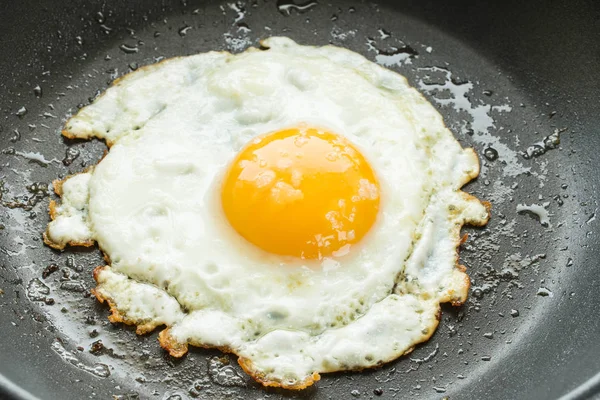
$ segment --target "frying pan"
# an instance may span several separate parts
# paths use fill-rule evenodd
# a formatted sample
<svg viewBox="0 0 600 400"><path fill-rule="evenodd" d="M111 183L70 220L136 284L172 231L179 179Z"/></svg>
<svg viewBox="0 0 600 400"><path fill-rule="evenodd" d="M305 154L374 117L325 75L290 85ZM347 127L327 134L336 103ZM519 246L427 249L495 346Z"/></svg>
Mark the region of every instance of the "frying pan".
<svg viewBox="0 0 600 400"><path fill-rule="evenodd" d="M174 399L201 398L464 398L587 398L600 394L600 337L598 265L600 224L596 216L600 171L597 161L600 119L600 7L594 1L421 1L371 2L327 0L297 2L257 0L237 2L26 0L0 4L0 175L2 202L0 209L0 397L23 399L143 398ZM170 358L158 346L155 334L137 337L132 329L107 323L107 309L89 297L92 268L103 263L97 249L70 249L62 253L46 248L40 239L46 224L50 182L98 162L106 147L99 141L71 141L58 135L66 118L91 100L115 78L160 58L223 49L237 52L270 35L286 35L302 44L335 44L351 49L404 75L437 107L463 146L473 146L480 155L483 173L465 190L493 204L493 218L485 229L464 229L471 236L459 253L472 278L470 298L462 308L445 307L436 335L412 353L373 371L327 374L315 386L301 392L264 389L242 374L234 361L215 351L194 349L183 361Z"/></svg>

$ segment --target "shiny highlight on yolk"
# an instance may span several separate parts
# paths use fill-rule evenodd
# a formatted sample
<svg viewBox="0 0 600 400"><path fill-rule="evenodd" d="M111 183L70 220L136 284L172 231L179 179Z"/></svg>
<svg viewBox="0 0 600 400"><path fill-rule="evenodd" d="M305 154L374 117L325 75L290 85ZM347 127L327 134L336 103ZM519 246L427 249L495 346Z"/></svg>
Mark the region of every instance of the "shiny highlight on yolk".
<svg viewBox="0 0 600 400"><path fill-rule="evenodd" d="M270 253L313 259L332 256L342 256L367 233L375 221L379 206L379 185L372 169L361 153L346 139L336 134L312 128L299 127L273 132L255 139L239 153L227 171L222 188L221 199L224 212L232 227L248 241Z"/></svg>

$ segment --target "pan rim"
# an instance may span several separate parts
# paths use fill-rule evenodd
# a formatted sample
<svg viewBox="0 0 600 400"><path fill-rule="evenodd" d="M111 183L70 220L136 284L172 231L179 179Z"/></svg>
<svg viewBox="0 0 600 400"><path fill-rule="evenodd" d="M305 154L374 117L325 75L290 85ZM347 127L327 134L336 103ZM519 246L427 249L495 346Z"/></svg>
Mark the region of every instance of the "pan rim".
<svg viewBox="0 0 600 400"><path fill-rule="evenodd" d="M4 375L0 373L0 398L19 400L40 400L39 398L33 395L28 391L23 388L12 381Z"/></svg>
<svg viewBox="0 0 600 400"><path fill-rule="evenodd" d="M569 392L561 396L558 400L584 400L600 393L600 372L599 372ZM0 397L9 400L42 400L40 399L12 381L4 375L0 373Z"/></svg>
<svg viewBox="0 0 600 400"><path fill-rule="evenodd" d="M593 376L569 392L560 397L559 400L579 400L588 399L592 398L592 396L600 394L600 371Z"/></svg>

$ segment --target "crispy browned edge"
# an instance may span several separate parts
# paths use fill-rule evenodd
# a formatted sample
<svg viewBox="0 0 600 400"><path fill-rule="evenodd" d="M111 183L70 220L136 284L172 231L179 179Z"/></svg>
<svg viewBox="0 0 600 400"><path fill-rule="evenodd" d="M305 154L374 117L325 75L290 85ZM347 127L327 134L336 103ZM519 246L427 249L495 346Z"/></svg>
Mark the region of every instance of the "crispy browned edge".
<svg viewBox="0 0 600 400"><path fill-rule="evenodd" d="M464 289L462 294L458 294L454 297L447 300L455 307L461 306L467 301L468 291L471 285L470 277L467 273L467 267L459 263L460 251L460 246L468 240L468 234L465 233L461 238L460 231L464 225L479 226L483 226L488 222L491 215L491 203L484 201L480 201L483 204L487 211L487 218L476 225L475 221L467 221L462 224L457 225L455 235L456 239L455 244L456 251L455 256L455 268L464 274ZM462 196L469 200L474 200L479 201L476 197L461 191Z"/></svg>
<svg viewBox="0 0 600 400"><path fill-rule="evenodd" d="M255 368L251 360L242 356L238 356L238 363L243 370L256 381L267 387L277 387L290 390L301 390L313 385L313 384L321 379L320 373L314 372L303 380L292 385L288 385L282 382L270 380L262 373ZM441 318L441 307L438 306L436 317L436 324L428 330L427 334L423 334L419 341L398 356L394 356L387 360L383 360L378 364L368 367L346 368L341 368L337 370L330 370L325 373L330 373L342 371L354 371L359 372L368 369L378 368L387 363L399 357L405 356L412 352L417 344L427 342L436 330ZM181 343L175 340L170 334L170 328L167 328L159 333L159 340L161 347L169 352L171 356L180 358L188 352L188 343ZM226 346L215 347L221 351L228 353L236 354L236 351ZM192 346L206 348L215 348L210 346L206 346L200 343L189 342Z"/></svg>
<svg viewBox="0 0 600 400"><path fill-rule="evenodd" d="M95 243L95 240L79 241L70 241L64 244L58 243L52 241L49 236L48 226L42 235L44 243L50 247L57 250L63 250L67 245L72 246L92 247ZM52 182L54 188L54 192L60 197L61 197L63 193L62 188L65 181L72 177L87 172L94 167L92 166L79 173L74 174L66 176L63 180L57 179ZM54 200L50 200L49 205L49 214L52 221L56 219L56 212L57 202ZM107 154L105 154L102 158Z"/></svg>
<svg viewBox="0 0 600 400"><path fill-rule="evenodd" d="M112 300L107 297L102 295L97 289L91 289L91 293L95 296L100 303L104 303L106 301L109 306L111 314L108 317L109 321L113 323L123 323L136 326L136 334L141 335L148 333L154 330L159 325L148 322L143 323L139 323L143 321L136 321L129 319L124 315L119 312L116 304ZM99 266L94 269L93 276L98 284L98 273L109 266ZM105 255L105 261L107 258Z"/></svg>
<svg viewBox="0 0 600 400"><path fill-rule="evenodd" d="M292 385L287 385L281 382L268 380L263 374L255 369L251 360L238 355L238 362L242 369L256 381L267 387L278 387L293 390L303 390L321 379L319 372L314 372L303 381ZM115 303L95 289L90 290L100 303L107 303L110 310L109 321L113 323L122 323L136 326L136 334L141 335L148 333L155 329L158 325L128 319L126 315L122 315L118 310ZM470 280L464 265L459 264L459 248L468 238L467 233L460 238L460 231L465 224L479 226L484 226L488 221L491 214L491 202L481 201L488 211L488 218L477 224L473 221L469 221L457 226L456 243L455 268L464 273L465 281L465 293L467 293L470 286ZM185 355L188 350L188 343L178 343L170 334L170 326L160 331L158 339L162 348L169 352L171 356L179 358ZM436 318L436 325L420 338L422 339L414 345L428 341L436 330L441 318L441 307L438 306ZM237 354L232 348L225 346L207 346L197 342L189 341L190 345L203 348L214 348L227 353ZM174 58L162 60L158 63L145 66L113 81L111 88L127 77L141 70L151 69L162 63ZM78 174L74 174L52 182L57 196L62 196L62 185L68 178ZM63 250L66 246L57 244L48 239L47 230L43 235L44 243L53 248ZM448 300L454 306L462 306L466 300L466 295ZM83 246L88 247L94 245L95 241L86 241L82 242L69 242L65 245L74 246ZM49 206L50 216L53 221L56 215L56 202L51 200ZM476 170L462 182L461 187L479 175L479 164ZM396 357L371 367L350 369L354 371L361 371L365 369L376 368L397 358ZM93 275L98 284L98 273L108 266L100 266L94 269ZM63 128L62 135L70 139L80 139ZM416 347L412 346L399 356L404 356L412 352ZM103 253L105 261L110 265L110 259L106 253L100 249ZM464 196L480 201L472 195L461 191ZM105 140L108 148L112 146L112 142ZM465 151L470 151L477 157L475 152L471 147ZM66 121L67 126L73 116Z"/></svg>
<svg viewBox="0 0 600 400"><path fill-rule="evenodd" d="M42 234L44 243L54 249L63 251L66 246L75 246L90 247L95 244L95 240L81 241L70 241L64 244L55 243L49 238L48 227ZM54 191L57 196L62 197L63 191L63 184L69 179L77 175L89 172L95 168L95 164L86 168L81 172L69 175L62 179L56 179L52 181ZM49 205L49 214L52 221L56 219L56 212L57 202L54 200L50 200ZM108 152L106 149L98 162L99 163L107 156Z"/></svg>
<svg viewBox="0 0 600 400"><path fill-rule="evenodd" d="M467 273L467 268L459 263L460 246L468 239L468 235L466 234L461 237L460 233L464 225L478 226L480 227L485 226L491 217L491 210L492 206L490 202L480 200L474 196L459 189L458 191L466 201L476 201L481 203L486 208L487 212L486 218L480 221L465 221L455 226L454 234L455 238L455 246L456 250L455 255L455 268L464 274L464 289L462 294L456 294L455 297L446 300L456 307L461 306L466 302L468 295L468 291L471 285L470 277ZM459 183L461 188L469 182L475 179L479 176L480 170L479 158L473 148L467 148L463 150L469 152L477 161L476 168ZM452 134L452 138L458 143L455 136Z"/></svg>
<svg viewBox="0 0 600 400"><path fill-rule="evenodd" d="M170 326L160 332L158 338L160 344L162 348L169 352L170 355L177 358L183 357L188 351L188 345L204 348L215 348L226 353L231 353L238 356L238 363L244 371L256 381L267 387L278 387L290 390L302 390L312 385L316 382L320 380L320 373L314 372L303 380L292 385L289 385L279 381L270 380L262 373L255 368L251 360L238 355L235 350L227 346L208 346L198 342L181 343L174 339L170 334ZM150 332L155 329L158 325L146 322L129 319L126 315L120 313L116 305L111 299L103 295L99 290L94 289L90 290L100 303L107 303L111 313L108 318L111 323L122 323L136 326L136 334L142 335ZM441 318L441 309L438 305L436 316L436 324L428 330L427 334L423 334L420 339L416 344L427 341L435 331ZM367 369L379 367L386 363L398 357L391 357L391 358L371 367L364 367L345 369L343 370L361 371ZM109 266L99 266L94 269L94 278L99 284L99 273ZM410 353L415 349L413 345L405 351L400 356L406 355ZM340 370L332 370L327 372L335 372Z"/></svg>

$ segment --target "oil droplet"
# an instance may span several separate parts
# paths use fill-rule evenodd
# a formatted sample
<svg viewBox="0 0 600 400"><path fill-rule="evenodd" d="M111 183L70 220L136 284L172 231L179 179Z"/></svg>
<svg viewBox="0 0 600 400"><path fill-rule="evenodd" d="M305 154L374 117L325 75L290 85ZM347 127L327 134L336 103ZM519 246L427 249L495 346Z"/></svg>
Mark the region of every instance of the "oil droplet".
<svg viewBox="0 0 600 400"><path fill-rule="evenodd" d="M100 26L103 30L105 33L106 34L110 33L112 30L113 29L109 27L104 24L101 24Z"/></svg>
<svg viewBox="0 0 600 400"><path fill-rule="evenodd" d="M382 28L378 30L378 32L380 35L380 39L382 39L383 40L391 37L391 33Z"/></svg>
<svg viewBox="0 0 600 400"><path fill-rule="evenodd" d="M290 0L277 0L277 7L280 13L287 16L291 15L291 11L295 11L300 14L306 12L318 4L316 1L308 1L300 3L295 2Z"/></svg>
<svg viewBox="0 0 600 400"><path fill-rule="evenodd" d="M246 380L240 376L233 366L229 364L229 359L226 357L216 357L216 356L209 359L208 366L208 373L210 378L213 382L222 386L230 386L246 387Z"/></svg>
<svg viewBox="0 0 600 400"><path fill-rule="evenodd" d="M235 25L238 27L238 31L245 33L251 32L251 30L248 24L244 22L240 22Z"/></svg>
<svg viewBox="0 0 600 400"><path fill-rule="evenodd" d="M376 52L375 60L378 64L389 67L396 65L400 65L403 63L410 63L412 59L418 56L418 52L412 47L402 42L400 46L391 46L389 50L383 50L377 47L375 40L372 38L367 38L367 45L370 51ZM384 30L380 30L380 35L383 35Z"/></svg>
<svg viewBox="0 0 600 400"><path fill-rule="evenodd" d="M490 161L495 161L498 157L498 151L491 147L489 147L484 150L484 156Z"/></svg>
<svg viewBox="0 0 600 400"><path fill-rule="evenodd" d="M105 22L105 18L102 12L97 12L95 16L96 21L100 24L103 24Z"/></svg>
<svg viewBox="0 0 600 400"><path fill-rule="evenodd" d="M559 130L555 130L554 133L553 133L545 138L544 138L543 142L546 149L555 149L560 143L560 135L561 131Z"/></svg>
<svg viewBox="0 0 600 400"><path fill-rule="evenodd" d="M110 375L110 371L107 365L101 363L97 363L92 366L93 367L87 367L90 369L86 370L94 375L104 378L109 376Z"/></svg>
<svg viewBox="0 0 600 400"><path fill-rule="evenodd" d="M66 152L65 157L62 161L62 163L66 166L68 166L72 164L74 160L78 158L80 154L80 152L77 148L71 147L67 148Z"/></svg>
<svg viewBox="0 0 600 400"><path fill-rule="evenodd" d="M85 286L83 282L77 281L66 281L61 283L60 288L67 291L74 292L85 292L86 290Z"/></svg>
<svg viewBox="0 0 600 400"><path fill-rule="evenodd" d="M127 54L133 54L139 52L139 48L136 46L130 46L126 44L121 44L119 47L121 51L122 51Z"/></svg>
<svg viewBox="0 0 600 400"><path fill-rule="evenodd" d="M16 128L13 132L13 136L10 138L10 142L13 143L14 143L20 140L21 139L21 135L19 131Z"/></svg>
<svg viewBox="0 0 600 400"><path fill-rule="evenodd" d="M110 371L108 366L104 364L100 363L93 364L91 367L79 361L77 357L70 352L66 350L62 343L58 338L52 343L51 347L63 360L69 363L82 370L97 376L103 378L110 376Z"/></svg>
<svg viewBox="0 0 600 400"><path fill-rule="evenodd" d="M165 400L185 400L187 399L187 395L185 398L183 395L175 393L175 394L166 395L162 398Z"/></svg>
<svg viewBox="0 0 600 400"><path fill-rule="evenodd" d="M15 114L17 116L21 118L25 115L27 114L28 110L23 106L17 110Z"/></svg>
<svg viewBox="0 0 600 400"><path fill-rule="evenodd" d="M566 266L569 267L573 266L573 260L570 258L568 258Z"/></svg>
<svg viewBox="0 0 600 400"><path fill-rule="evenodd" d="M65 263L67 267L76 271L77 272L82 272L83 270L83 266L79 265L76 264L75 259L74 257L70 256L69 256L66 261L66 263Z"/></svg>
<svg viewBox="0 0 600 400"><path fill-rule="evenodd" d="M549 150L554 149L558 147L560 143L560 134L567 129L556 129L552 134L547 136L541 141L534 144L530 146L523 152L521 154L524 159L530 159L534 157L538 157L544 154Z"/></svg>
<svg viewBox="0 0 600 400"><path fill-rule="evenodd" d="M185 37L187 33L193 27L186 25L185 26L179 29L178 32L179 36L184 37Z"/></svg>
<svg viewBox="0 0 600 400"><path fill-rule="evenodd" d="M543 287L540 287L537 292L536 294L539 296L546 297L553 297L553 293L547 288Z"/></svg>
<svg viewBox="0 0 600 400"><path fill-rule="evenodd" d="M49 276L55 272L59 270L59 268L57 264L51 264L47 266L42 273L42 278L46 279Z"/></svg>
<svg viewBox="0 0 600 400"><path fill-rule="evenodd" d="M50 292L50 288L46 285L38 278L33 278L29 283L27 287L27 295L30 300L35 301L45 301L46 297Z"/></svg>
<svg viewBox="0 0 600 400"><path fill-rule="evenodd" d="M564 205L564 202L560 196L561 195L557 195L552 198L557 202L558 206L560 206Z"/></svg>

